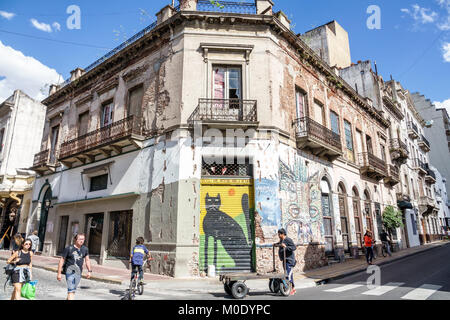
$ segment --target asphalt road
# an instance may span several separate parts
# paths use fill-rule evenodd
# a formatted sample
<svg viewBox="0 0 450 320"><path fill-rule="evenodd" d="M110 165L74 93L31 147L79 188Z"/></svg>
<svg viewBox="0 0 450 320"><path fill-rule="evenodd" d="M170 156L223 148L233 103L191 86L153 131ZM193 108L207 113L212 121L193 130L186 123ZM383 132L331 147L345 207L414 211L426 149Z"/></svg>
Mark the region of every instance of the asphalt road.
<svg viewBox="0 0 450 320"><path fill-rule="evenodd" d="M253 282L249 281L250 292L246 300L365 300L450 300L450 244L430 250L412 256L380 267L379 271L380 287L368 287L367 283L370 277L374 278L374 274L363 272L319 286L310 288L298 288L295 296L283 297L269 293L266 287L266 281ZM150 283L145 286L145 293L141 296L137 296L136 300L221 300L229 301L233 298L226 295L220 283L203 289L201 285L194 287L188 287L181 282L179 284L172 282L171 286L163 286L156 283ZM76 300L119 300L123 298L128 290L126 285L109 284L90 280L82 279L76 295ZM38 280L36 300L64 300L66 296L66 286L64 278L60 283L56 279L56 273L36 268L33 271L33 277ZM6 286L6 291L2 290L5 279L4 272L0 272L0 300L5 300L11 298L12 286ZM6 261L0 261L0 270L2 271ZM373 279L370 284L374 284Z"/></svg>

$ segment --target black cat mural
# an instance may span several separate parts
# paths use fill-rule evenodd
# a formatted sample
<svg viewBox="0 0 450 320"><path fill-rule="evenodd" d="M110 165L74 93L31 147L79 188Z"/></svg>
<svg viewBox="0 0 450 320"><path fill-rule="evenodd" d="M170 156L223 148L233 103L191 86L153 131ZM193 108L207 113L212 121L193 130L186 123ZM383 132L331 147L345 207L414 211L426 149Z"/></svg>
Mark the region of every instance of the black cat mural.
<svg viewBox="0 0 450 320"><path fill-rule="evenodd" d="M206 193L205 202L206 214L203 221L203 228L205 235L204 260L206 270L208 263L208 253L209 237L213 237L214 245L214 265L217 266L217 241L219 240L229 256L233 259L237 268L247 269L252 268L241 258L246 255L250 257L251 249L251 238L249 212L249 198L248 194L244 194L241 199L242 208L245 216L247 228L250 244L249 244L242 228L234 219L224 212L220 210L221 204L221 197L219 193L217 197L211 197Z"/></svg>

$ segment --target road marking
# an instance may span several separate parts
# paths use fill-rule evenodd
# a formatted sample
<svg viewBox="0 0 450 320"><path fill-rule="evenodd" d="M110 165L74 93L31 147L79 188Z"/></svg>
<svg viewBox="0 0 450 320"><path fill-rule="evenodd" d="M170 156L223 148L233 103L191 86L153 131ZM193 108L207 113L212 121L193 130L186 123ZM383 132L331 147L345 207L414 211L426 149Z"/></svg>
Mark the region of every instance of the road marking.
<svg viewBox="0 0 450 320"><path fill-rule="evenodd" d="M416 300L425 300L427 299L433 294L441 288L443 287L441 286L426 284L425 284L420 287L415 289L404 296L400 298L403 298L401 299Z"/></svg>
<svg viewBox="0 0 450 320"><path fill-rule="evenodd" d="M325 290L323 291L330 292L343 292L347 291L364 286L361 284L350 284L348 285L347 285L331 289Z"/></svg>
<svg viewBox="0 0 450 320"><path fill-rule="evenodd" d="M403 285L405 283L388 283L388 284L381 286L378 287L362 293L363 294L365 295L380 296L399 287Z"/></svg>

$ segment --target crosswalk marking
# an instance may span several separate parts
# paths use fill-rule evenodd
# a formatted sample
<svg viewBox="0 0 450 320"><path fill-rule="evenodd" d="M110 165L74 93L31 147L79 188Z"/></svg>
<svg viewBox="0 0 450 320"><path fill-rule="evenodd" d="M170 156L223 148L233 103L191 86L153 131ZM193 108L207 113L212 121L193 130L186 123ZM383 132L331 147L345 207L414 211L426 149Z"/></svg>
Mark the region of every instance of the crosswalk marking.
<svg viewBox="0 0 450 320"><path fill-rule="evenodd" d="M380 296L399 287L403 285L405 283L389 283L387 284L382 286L378 286L378 287L362 293L363 294L365 295Z"/></svg>
<svg viewBox="0 0 450 320"><path fill-rule="evenodd" d="M427 299L433 294L441 288L442 288L442 286L426 284L425 284L420 287L415 289L402 297L401 296L402 299L415 300L425 300Z"/></svg>
<svg viewBox="0 0 450 320"><path fill-rule="evenodd" d="M327 292L343 292L347 291L364 286L361 284L349 284L344 286L331 289L325 290Z"/></svg>

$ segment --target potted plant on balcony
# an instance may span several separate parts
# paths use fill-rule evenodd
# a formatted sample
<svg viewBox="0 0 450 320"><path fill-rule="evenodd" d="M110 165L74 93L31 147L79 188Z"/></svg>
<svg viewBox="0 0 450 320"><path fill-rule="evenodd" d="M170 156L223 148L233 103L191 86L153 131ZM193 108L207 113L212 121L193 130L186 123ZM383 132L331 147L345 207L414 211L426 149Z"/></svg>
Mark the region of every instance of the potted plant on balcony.
<svg viewBox="0 0 450 320"><path fill-rule="evenodd" d="M403 227L402 216L402 212L393 206L388 206L383 210L382 221L383 225L389 234L389 237L392 241L392 231L398 228Z"/></svg>

